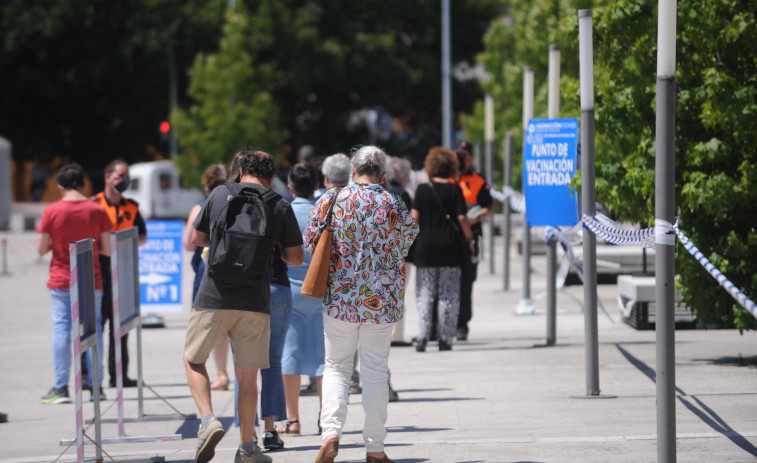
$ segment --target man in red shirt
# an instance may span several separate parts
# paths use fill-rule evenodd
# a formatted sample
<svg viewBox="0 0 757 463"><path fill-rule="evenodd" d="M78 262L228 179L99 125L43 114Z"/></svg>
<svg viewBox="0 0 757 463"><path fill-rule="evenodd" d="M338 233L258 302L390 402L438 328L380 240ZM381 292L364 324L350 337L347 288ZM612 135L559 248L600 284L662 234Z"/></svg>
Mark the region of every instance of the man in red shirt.
<svg viewBox="0 0 757 463"><path fill-rule="evenodd" d="M49 278L47 285L50 292L54 330L53 346L54 350L55 383L48 393L41 399L42 403L70 403L68 383L72 358L71 329L70 265L69 243L91 237L96 241L94 249L95 297L97 320L98 348L102 353L102 331L100 326L102 290L102 285L98 255L110 255L110 231L112 227L107 214L103 208L88 200L81 192L84 185L84 171L77 163L62 166L57 175L58 188L62 191L62 199L50 205L44 210L39 227L38 250L40 257L52 250ZM99 368L102 379L103 368L101 355ZM88 362L91 366L91 350L88 354ZM92 386L91 376L88 383Z"/></svg>

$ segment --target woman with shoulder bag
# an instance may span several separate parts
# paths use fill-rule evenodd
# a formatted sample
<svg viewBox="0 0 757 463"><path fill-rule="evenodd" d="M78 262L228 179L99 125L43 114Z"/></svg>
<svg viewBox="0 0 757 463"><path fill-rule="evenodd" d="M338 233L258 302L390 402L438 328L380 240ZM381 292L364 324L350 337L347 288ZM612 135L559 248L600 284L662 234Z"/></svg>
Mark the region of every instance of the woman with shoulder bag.
<svg viewBox="0 0 757 463"><path fill-rule="evenodd" d="M363 387L362 402L365 415L363 430L367 463L393 463L384 452L388 397L388 361L393 324L403 318L405 282L404 259L419 229L402 200L388 192L385 172L386 154L376 146L364 146L355 152L351 161L352 181L336 194L333 188L322 195L311 214L303 237L305 250L312 254L315 246L314 239L324 227L329 215L333 233L330 249L331 257L325 294L322 301L325 342L325 364L323 376L321 425L323 429L321 447L315 463L332 463L338 452L339 441L346 418L349 386L352 372L354 353L358 350ZM331 215L328 211L332 201L336 201Z"/></svg>
<svg viewBox="0 0 757 463"><path fill-rule="evenodd" d="M428 340L431 336L434 302L437 301L439 351L451 350L456 331L460 300L460 281L462 269L469 257L468 248L471 237L470 227L465 219L466 206L462 191L455 181L458 163L456 154L451 150L441 147L432 147L425 160L425 170L430 181L417 187L411 214L421 228L414 250L413 262L417 269L416 284L416 297L420 318L420 329L415 350L424 353Z"/></svg>

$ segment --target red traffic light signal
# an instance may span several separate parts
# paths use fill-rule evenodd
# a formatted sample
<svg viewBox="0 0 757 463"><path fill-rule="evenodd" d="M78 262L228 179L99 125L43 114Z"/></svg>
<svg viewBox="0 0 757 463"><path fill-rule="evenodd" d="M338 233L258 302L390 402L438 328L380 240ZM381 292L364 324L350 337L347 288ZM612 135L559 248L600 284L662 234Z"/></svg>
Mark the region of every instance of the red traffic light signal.
<svg viewBox="0 0 757 463"><path fill-rule="evenodd" d="M159 131L163 134L168 134L171 129L171 124L167 121L162 121L159 126Z"/></svg>

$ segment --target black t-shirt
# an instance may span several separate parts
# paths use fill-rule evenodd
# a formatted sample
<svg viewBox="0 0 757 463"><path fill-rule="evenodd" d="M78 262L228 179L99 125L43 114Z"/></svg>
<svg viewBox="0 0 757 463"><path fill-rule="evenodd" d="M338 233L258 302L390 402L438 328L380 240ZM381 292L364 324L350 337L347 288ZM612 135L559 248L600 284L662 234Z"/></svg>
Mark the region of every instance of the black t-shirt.
<svg viewBox="0 0 757 463"><path fill-rule="evenodd" d="M250 287L231 284L209 277L207 267L194 304L195 307L214 309L228 309L241 310L265 313L270 313L270 280L264 280ZM255 188L261 192L266 203L271 209L271 219L273 223L268 225L269 229L274 231L274 236L278 241L278 245L284 248L300 246L302 242L302 238L298 224L289 202L285 200L276 192L251 183L242 183L242 187ZM193 225L199 231L211 234L211 224L217 221L218 217L224 210L230 190L222 185L212 191Z"/></svg>
<svg viewBox="0 0 757 463"><path fill-rule="evenodd" d="M277 245L274 249L274 253L273 257L272 268L273 273L272 275L271 284L277 284L275 285L290 287L290 284L288 276L288 267L286 263L281 259L280 247Z"/></svg>
<svg viewBox="0 0 757 463"><path fill-rule="evenodd" d="M461 249L463 239L446 216L447 212L460 228L457 216L466 214L466 206L462 191L458 185L453 183L434 183L437 199L428 183L421 184L417 187L415 196L413 200L413 208L419 212L419 226L420 232L415 242L413 262L417 267L458 267L463 265L463 253Z"/></svg>

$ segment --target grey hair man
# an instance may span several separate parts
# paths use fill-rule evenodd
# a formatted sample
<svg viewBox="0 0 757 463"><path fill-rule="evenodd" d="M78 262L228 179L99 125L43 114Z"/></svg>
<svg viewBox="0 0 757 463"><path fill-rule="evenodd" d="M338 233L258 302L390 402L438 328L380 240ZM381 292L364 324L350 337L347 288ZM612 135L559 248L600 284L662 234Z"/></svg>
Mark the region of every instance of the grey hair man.
<svg viewBox="0 0 757 463"><path fill-rule="evenodd" d="M350 163L350 158L346 155L342 153L336 153L326 158L323 163L322 167L322 171L324 175L324 185L327 190L339 186L344 186L349 183L351 170Z"/></svg>

